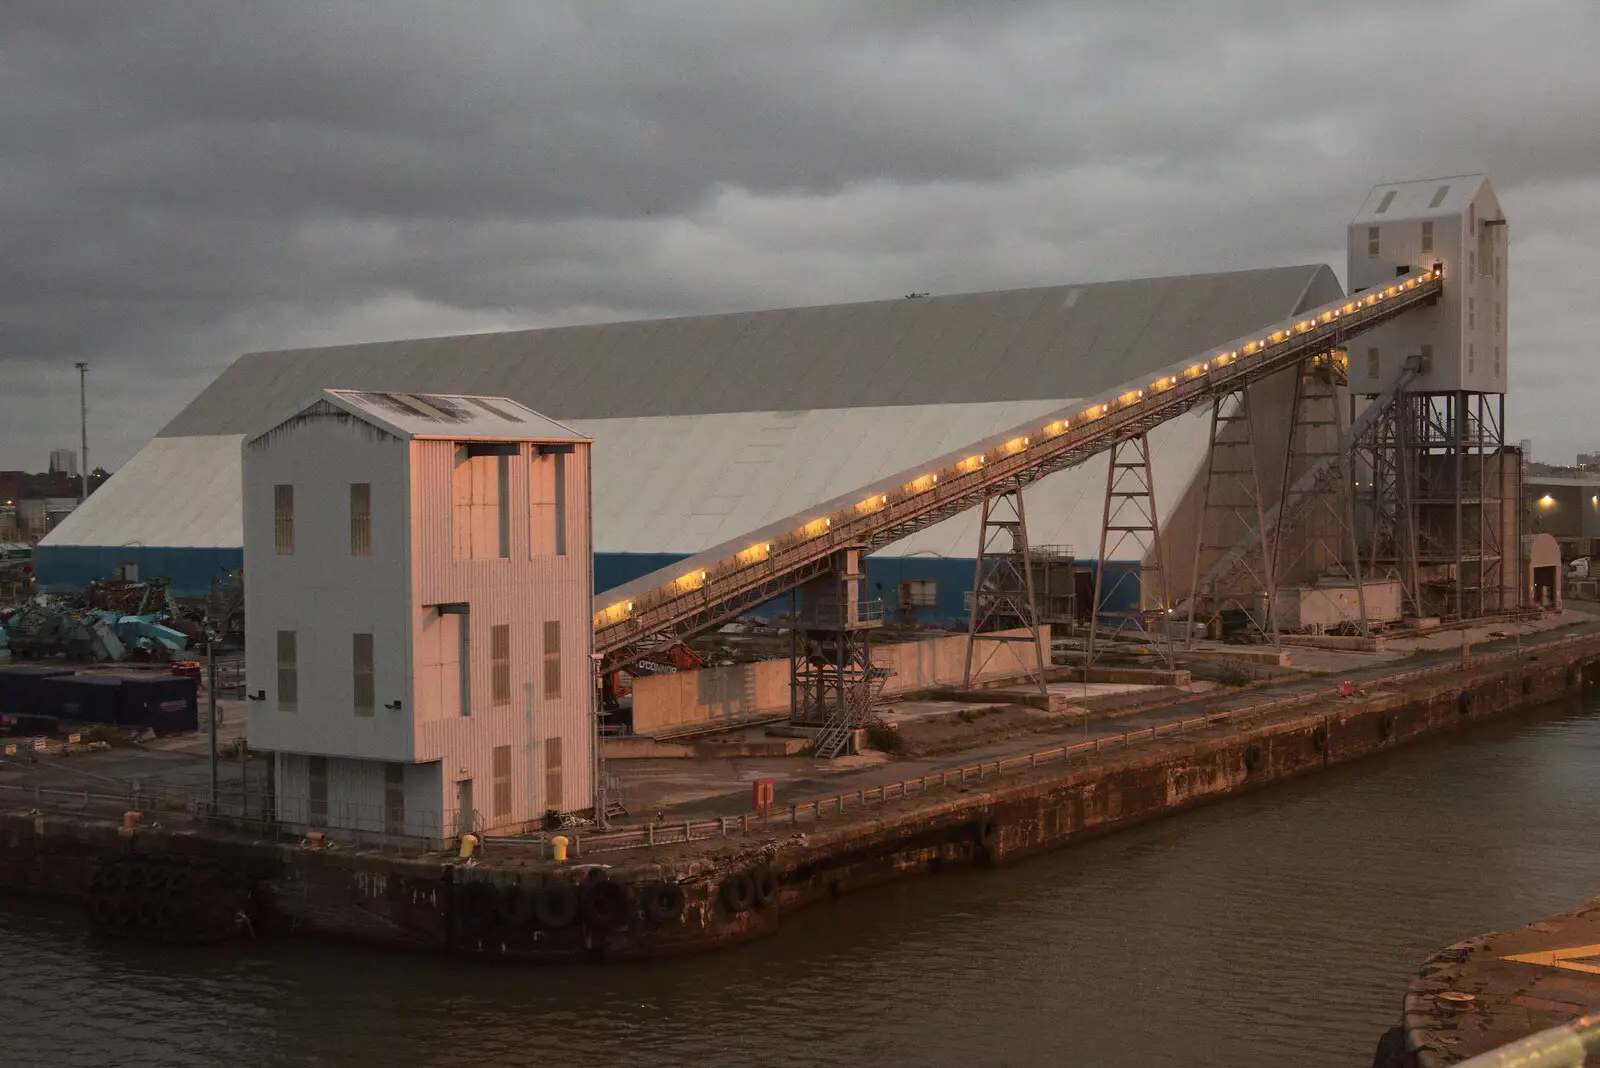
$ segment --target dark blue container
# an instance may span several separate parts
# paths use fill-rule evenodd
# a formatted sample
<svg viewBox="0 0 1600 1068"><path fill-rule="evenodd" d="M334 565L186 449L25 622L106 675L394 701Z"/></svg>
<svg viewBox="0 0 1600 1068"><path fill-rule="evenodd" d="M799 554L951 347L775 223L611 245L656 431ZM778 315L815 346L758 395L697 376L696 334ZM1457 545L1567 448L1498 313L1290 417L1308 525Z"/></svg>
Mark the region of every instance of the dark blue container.
<svg viewBox="0 0 1600 1068"><path fill-rule="evenodd" d="M72 668L26 665L15 665L0 668L0 715L19 716L40 714L37 709L39 704L38 685L44 679L72 676Z"/></svg>
<svg viewBox="0 0 1600 1068"><path fill-rule="evenodd" d="M35 714L73 723L96 724L116 724L120 693L124 679L116 676L89 674L75 674L66 676L41 679L36 682L37 706Z"/></svg>
<svg viewBox="0 0 1600 1068"><path fill-rule="evenodd" d="M121 678L120 704L116 721L123 726L147 727L159 734L198 730L197 678L158 674L158 676L129 676Z"/></svg>

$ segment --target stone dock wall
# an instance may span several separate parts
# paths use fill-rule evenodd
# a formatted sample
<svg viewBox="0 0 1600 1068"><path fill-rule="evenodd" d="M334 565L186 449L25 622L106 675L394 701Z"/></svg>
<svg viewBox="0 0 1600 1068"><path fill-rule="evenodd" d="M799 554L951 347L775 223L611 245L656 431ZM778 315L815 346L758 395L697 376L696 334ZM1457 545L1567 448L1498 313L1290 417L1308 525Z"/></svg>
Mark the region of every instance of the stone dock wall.
<svg viewBox="0 0 1600 1068"><path fill-rule="evenodd" d="M224 832L147 827L125 837L109 822L44 813L0 812L0 889L87 901L103 889L105 866L161 858L222 863L247 875L255 889L257 927L518 961L639 958L702 950L767 934L811 904L885 881L955 867L1007 862L1368 755L1474 721L1570 695L1600 675L1600 635L1441 675L1410 679L1370 696L1325 699L1087 759L897 800L797 828L790 825L685 845L584 856L562 866L492 844L489 858L474 865L442 857L405 858L344 849L313 849Z"/></svg>

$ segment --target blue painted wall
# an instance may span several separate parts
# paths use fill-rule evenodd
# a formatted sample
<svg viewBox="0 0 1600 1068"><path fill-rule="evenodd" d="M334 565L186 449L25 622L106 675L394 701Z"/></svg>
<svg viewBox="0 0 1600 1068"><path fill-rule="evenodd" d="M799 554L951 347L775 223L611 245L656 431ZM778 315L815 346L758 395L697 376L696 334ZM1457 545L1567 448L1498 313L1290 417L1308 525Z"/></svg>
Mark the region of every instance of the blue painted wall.
<svg viewBox="0 0 1600 1068"><path fill-rule="evenodd" d="M934 581L936 605L915 610L916 623L957 626L966 622L965 594L973 585L975 560L969 558L872 556L866 559L866 598L883 600L888 621L895 623L907 622L906 613L898 608L900 584L911 581ZM596 590L603 591L685 559L685 555L620 553L595 555ZM1109 563L1102 609L1117 612L1137 608L1140 592L1137 562L1114 562ZM788 612L789 598L785 597L752 610L753 615L773 616ZM1120 583L1114 575L1121 573L1129 576ZM1079 561L1080 565L1093 568L1093 561Z"/></svg>
<svg viewBox="0 0 1600 1068"><path fill-rule="evenodd" d="M92 580L112 577L120 563L137 562L141 578L168 577L178 597L203 597L214 578L242 565L242 548L218 548L39 546L36 550L36 574L40 591L66 594L79 591ZM973 584L973 559L918 556L902 557L873 557L866 559L867 598L882 600L890 622L907 622L897 603L902 582L932 580L936 585L936 605L915 610L915 620L921 624L958 625L965 622L964 596ZM596 590L610 589L686 558L684 554L602 553L594 557ZM1107 571L1130 573L1120 584L1108 575L1104 610L1130 611L1139 601L1138 564L1113 561ZM775 615L788 611L788 597L753 610L754 615ZM1092 561L1080 561L1080 565L1092 567Z"/></svg>
<svg viewBox="0 0 1600 1068"><path fill-rule="evenodd" d="M138 565L140 578L166 577L171 581L173 592L178 597L200 597L208 592L212 579L243 565L243 548L50 546L40 545L35 550L36 589L52 593L79 593L91 580L114 578L119 564L131 562Z"/></svg>

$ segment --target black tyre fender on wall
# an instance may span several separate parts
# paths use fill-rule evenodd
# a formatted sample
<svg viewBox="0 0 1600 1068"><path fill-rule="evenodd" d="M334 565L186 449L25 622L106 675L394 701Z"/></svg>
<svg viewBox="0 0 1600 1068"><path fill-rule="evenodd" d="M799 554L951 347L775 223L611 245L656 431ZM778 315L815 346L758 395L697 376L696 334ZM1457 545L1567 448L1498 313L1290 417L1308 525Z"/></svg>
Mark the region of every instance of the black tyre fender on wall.
<svg viewBox="0 0 1600 1068"><path fill-rule="evenodd" d="M641 891L642 903L645 916L653 924L664 924L676 921L681 915L685 906L685 895L683 889L675 883L657 882L645 885Z"/></svg>
<svg viewBox="0 0 1600 1068"><path fill-rule="evenodd" d="M488 929L494 922L496 915L496 896L492 887L484 882L473 881L457 884L455 889L457 919L461 929L466 934L478 934Z"/></svg>
<svg viewBox="0 0 1600 1068"><path fill-rule="evenodd" d="M580 900L581 911L586 921L594 927L602 929L613 929L623 926L628 920L632 905L631 895L627 886L620 882L603 877L589 880L584 886Z"/></svg>
<svg viewBox="0 0 1600 1068"><path fill-rule="evenodd" d="M1391 735L1394 725L1394 718L1391 713L1385 712L1380 715L1377 725L1377 731L1380 739L1386 740Z"/></svg>
<svg viewBox="0 0 1600 1068"><path fill-rule="evenodd" d="M1311 741L1313 749L1318 752L1322 752L1326 749L1327 741L1327 726L1319 725L1313 729L1311 736Z"/></svg>
<svg viewBox="0 0 1600 1068"><path fill-rule="evenodd" d="M778 890L777 878L769 868L762 868L753 873L752 879L754 892L754 905L758 908L767 908L775 901Z"/></svg>
<svg viewBox="0 0 1600 1068"><path fill-rule="evenodd" d="M1259 768L1263 760L1263 753L1259 745L1252 743L1246 749L1244 753L1244 763L1247 773L1252 773Z"/></svg>
<svg viewBox="0 0 1600 1068"><path fill-rule="evenodd" d="M749 910L755 903L755 888L754 881L748 873L735 872L729 874L722 882L719 893L722 903L731 913L739 914Z"/></svg>
<svg viewBox="0 0 1600 1068"><path fill-rule="evenodd" d="M998 844L999 838L999 829L997 824L987 817L981 817L973 823L972 837L974 842L984 853L992 853Z"/></svg>
<svg viewBox="0 0 1600 1068"><path fill-rule="evenodd" d="M526 888L519 882L512 882L499 887L496 893L496 910L500 919L507 924L514 926L525 926L534 919L536 911L536 893Z"/></svg>
<svg viewBox="0 0 1600 1068"><path fill-rule="evenodd" d="M1464 715L1471 711L1473 704L1473 694L1469 691L1463 690L1458 694L1457 701L1458 711Z"/></svg>
<svg viewBox="0 0 1600 1068"><path fill-rule="evenodd" d="M554 878L548 880L539 888L534 897L534 912L539 924L548 929L561 929L571 924L578 915L578 894L572 884L564 879Z"/></svg>

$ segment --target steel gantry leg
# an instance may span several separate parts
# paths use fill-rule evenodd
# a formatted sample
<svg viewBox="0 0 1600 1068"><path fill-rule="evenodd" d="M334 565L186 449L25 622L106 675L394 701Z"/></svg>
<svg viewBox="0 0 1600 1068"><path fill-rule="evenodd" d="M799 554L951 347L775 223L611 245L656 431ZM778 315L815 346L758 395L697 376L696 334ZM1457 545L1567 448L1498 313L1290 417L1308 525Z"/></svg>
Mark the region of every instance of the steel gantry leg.
<svg viewBox="0 0 1600 1068"><path fill-rule="evenodd" d="M1350 452L1341 443L1345 437L1345 423L1338 393L1342 378L1332 354L1319 354L1302 361L1296 381L1289 438L1277 515L1292 515L1298 473L1310 467L1323 464L1336 476L1313 492L1301 529L1294 531L1280 522L1272 554L1275 588L1303 585L1316 586L1331 578L1333 587L1350 584L1356 601L1356 619L1344 621L1363 635L1369 633L1353 499ZM1297 545L1287 543L1291 532L1304 539ZM1336 607L1343 603L1336 597L1328 597L1327 603Z"/></svg>
<svg viewBox="0 0 1600 1068"><path fill-rule="evenodd" d="M1203 611L1206 622L1218 617L1229 607L1242 611L1256 631L1277 642L1273 611L1275 590L1270 540L1266 536L1265 510L1256 456L1254 428L1248 386L1218 397L1213 404L1207 463L1202 485L1200 517L1195 536L1186 628L1187 640L1193 642L1197 611ZM1212 560L1254 537L1254 552L1240 554L1238 567L1227 570L1225 583L1202 569Z"/></svg>
<svg viewBox="0 0 1600 1068"><path fill-rule="evenodd" d="M1034 564L1028 537L1022 489L1018 487L983 499L962 686L970 687L1003 643L1029 642L1033 648L1031 673L1042 695L1047 692L1046 664L1034 585ZM988 653L975 665L976 645L980 640L989 644ZM992 632L1001 629L1025 629L1027 634L1004 636Z"/></svg>
<svg viewBox="0 0 1600 1068"><path fill-rule="evenodd" d="M1158 624L1162 632L1161 640L1151 643L1170 667L1173 657L1168 598L1148 436L1145 432L1116 444L1109 450L1108 474L1095 572L1093 602L1090 607L1090 628L1084 664L1090 667L1101 653L1102 616L1113 622L1110 637L1131 629L1148 641L1144 605L1146 595L1154 589ZM1108 557L1121 552L1130 541L1139 549L1139 567L1122 571L1110 587L1106 585ZM1139 598L1132 609L1104 610L1106 599L1115 594L1132 578Z"/></svg>

